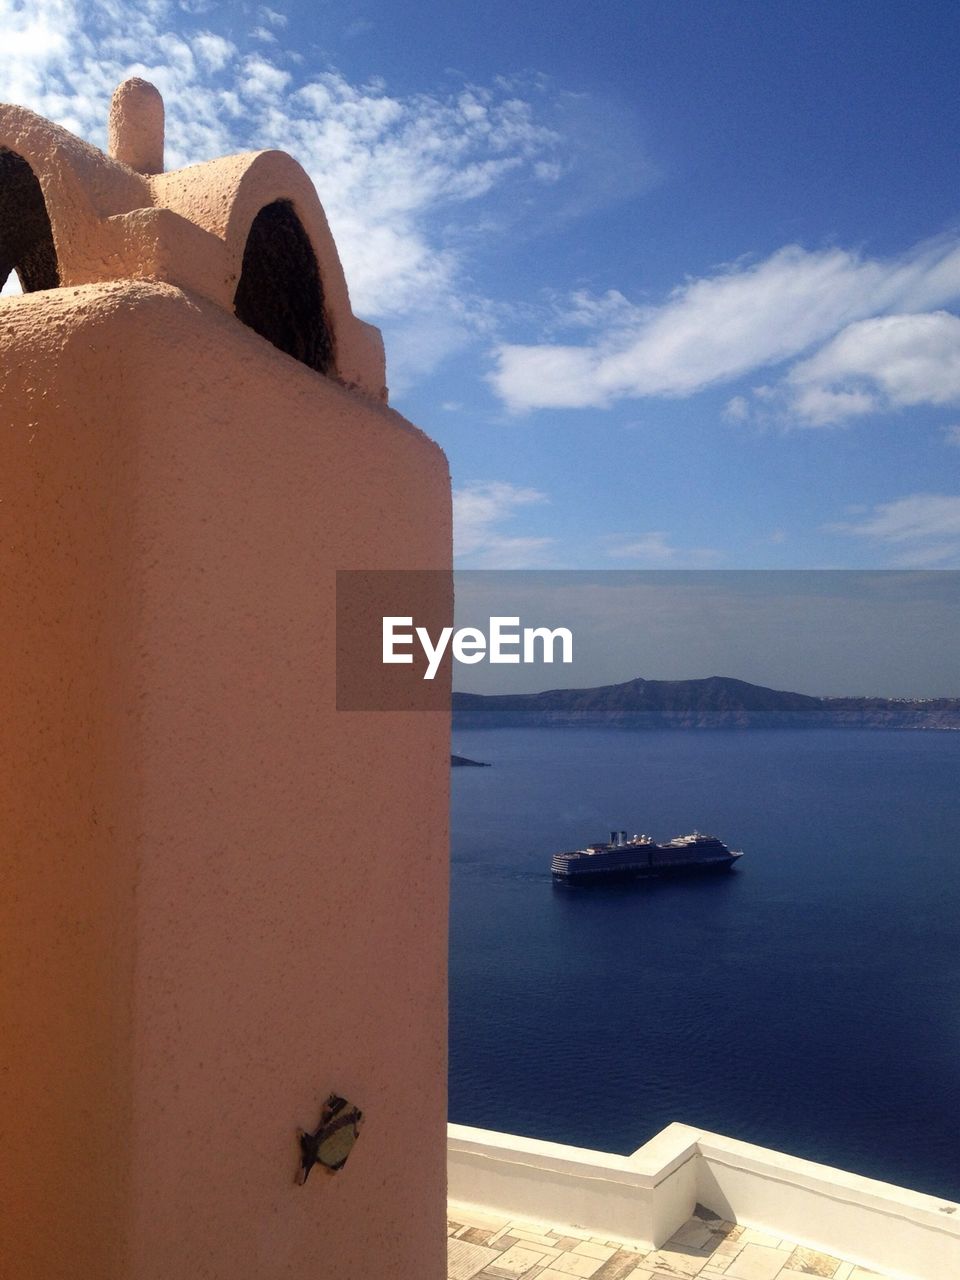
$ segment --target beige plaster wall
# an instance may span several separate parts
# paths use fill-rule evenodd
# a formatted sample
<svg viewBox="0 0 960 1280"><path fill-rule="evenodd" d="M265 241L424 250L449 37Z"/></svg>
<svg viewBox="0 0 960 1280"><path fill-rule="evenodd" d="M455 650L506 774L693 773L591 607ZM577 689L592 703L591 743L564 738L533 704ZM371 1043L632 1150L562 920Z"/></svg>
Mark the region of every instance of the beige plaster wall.
<svg viewBox="0 0 960 1280"><path fill-rule="evenodd" d="M13 868L2 900L4 974L15 974L1 1051L13 1101L5 1127L0 1232L18 1280L67 1275L127 1278L441 1277L444 1273L448 723L445 713L336 713L334 679L334 578L336 568L446 568L450 561L449 477L442 453L396 413L295 363L213 304L169 285L126 282L50 291L0 303L0 529L3 638L2 825ZM366 1124L345 1170L295 1186L296 1126L315 1127L324 1097L334 1089L365 1110Z"/></svg>
<svg viewBox="0 0 960 1280"><path fill-rule="evenodd" d="M116 361L90 318L89 303L66 290L0 302L0 744L0 832L2 836L0 935L0 1274L5 1280L120 1275L127 1238L132 1082L131 1078L138 765L136 761L133 672L139 638L128 592L136 442L109 392Z"/></svg>

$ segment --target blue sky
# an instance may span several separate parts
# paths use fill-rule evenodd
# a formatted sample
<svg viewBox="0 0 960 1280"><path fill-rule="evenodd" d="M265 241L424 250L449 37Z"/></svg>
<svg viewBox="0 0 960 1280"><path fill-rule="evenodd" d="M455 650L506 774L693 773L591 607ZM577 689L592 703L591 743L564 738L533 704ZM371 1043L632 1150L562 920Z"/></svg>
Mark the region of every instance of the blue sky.
<svg viewBox="0 0 960 1280"><path fill-rule="evenodd" d="M713 2L553 3L228 5L111 0L0 0L1 91L102 144L109 92L129 72L151 77L167 97L169 166L235 150L276 145L293 153L313 175L339 245L356 310L385 331L393 403L442 443L450 459L457 496L458 564L470 568L960 567L960 94L960 7L946 3Z"/></svg>
<svg viewBox="0 0 960 1280"><path fill-rule="evenodd" d="M572 635L572 662L561 665L560 648L552 665L454 664L454 687L476 693L533 692L548 688L597 686L642 677L672 680L720 675L817 696L958 697L957 654L960 649L960 575L954 571L670 570L661 567L654 570L586 571L459 571L456 575L457 621L491 635L491 617L519 618L506 632L526 627L567 627Z"/></svg>

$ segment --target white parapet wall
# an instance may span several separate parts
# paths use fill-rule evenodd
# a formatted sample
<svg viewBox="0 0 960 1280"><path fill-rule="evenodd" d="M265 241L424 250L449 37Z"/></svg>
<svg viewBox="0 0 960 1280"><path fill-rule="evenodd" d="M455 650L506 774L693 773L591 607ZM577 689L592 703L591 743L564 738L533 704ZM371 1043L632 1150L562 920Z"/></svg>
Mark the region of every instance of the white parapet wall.
<svg viewBox="0 0 960 1280"><path fill-rule="evenodd" d="M651 1247L665 1240L688 1219L696 1202L696 1149L688 1142L674 1142L669 1128L632 1156L627 1157L450 1124L448 1128L448 1199L535 1220L579 1228Z"/></svg>
<svg viewBox="0 0 960 1280"><path fill-rule="evenodd" d="M690 1217L698 1203L719 1216L908 1280L941 1280L960 1275L960 1205L680 1124L672 1124L628 1157L456 1125L448 1126L449 1200L520 1218L585 1230L651 1248L659 1247Z"/></svg>

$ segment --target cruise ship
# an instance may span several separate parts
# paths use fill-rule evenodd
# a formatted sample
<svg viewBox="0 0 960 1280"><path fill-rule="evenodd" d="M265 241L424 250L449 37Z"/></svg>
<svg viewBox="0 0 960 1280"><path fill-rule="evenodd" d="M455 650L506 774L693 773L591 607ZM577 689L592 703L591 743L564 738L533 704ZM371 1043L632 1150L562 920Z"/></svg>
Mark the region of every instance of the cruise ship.
<svg viewBox="0 0 960 1280"><path fill-rule="evenodd" d="M732 851L717 838L696 832L675 838L664 844L657 843L648 835L634 835L628 839L626 831L610 831L610 841L593 844L577 850L554 854L550 870L555 878L567 882L590 882L724 870L730 868L742 855L742 851Z"/></svg>

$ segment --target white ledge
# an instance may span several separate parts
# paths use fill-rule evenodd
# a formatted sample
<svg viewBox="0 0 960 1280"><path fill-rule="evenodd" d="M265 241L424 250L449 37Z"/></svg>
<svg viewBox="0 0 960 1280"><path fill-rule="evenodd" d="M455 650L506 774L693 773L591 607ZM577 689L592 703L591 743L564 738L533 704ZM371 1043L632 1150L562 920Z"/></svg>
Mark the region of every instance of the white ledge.
<svg viewBox="0 0 960 1280"><path fill-rule="evenodd" d="M681 1124L671 1124L628 1157L457 1125L448 1126L449 1199L500 1213L601 1234L649 1249L660 1247L692 1214L698 1203L719 1216L907 1280L941 1280L960 1273L960 1205Z"/></svg>

